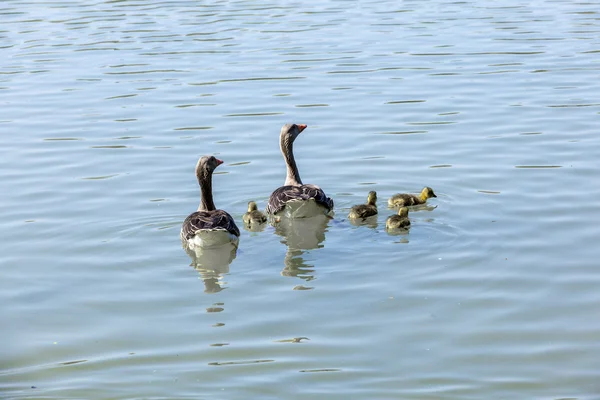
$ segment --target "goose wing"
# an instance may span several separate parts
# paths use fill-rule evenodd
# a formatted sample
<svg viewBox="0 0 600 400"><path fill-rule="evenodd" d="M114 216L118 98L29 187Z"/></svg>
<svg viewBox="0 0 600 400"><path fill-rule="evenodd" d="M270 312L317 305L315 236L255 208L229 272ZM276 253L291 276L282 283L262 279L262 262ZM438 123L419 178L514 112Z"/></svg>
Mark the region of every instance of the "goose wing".
<svg viewBox="0 0 600 400"><path fill-rule="evenodd" d="M197 211L189 215L185 220L182 226L181 235L186 239L190 239L200 230L225 230L234 235L240 237L240 232L231 215L222 210L214 210L212 211Z"/></svg>
<svg viewBox="0 0 600 400"><path fill-rule="evenodd" d="M314 199L316 203L321 205L328 209L328 211L332 210L334 206L333 200L327 196L321 188L315 185L306 184L308 185L294 186L283 186L275 190L271 195L268 202L266 210L268 214L275 214L283 210L288 201L297 200L306 201L312 199Z"/></svg>

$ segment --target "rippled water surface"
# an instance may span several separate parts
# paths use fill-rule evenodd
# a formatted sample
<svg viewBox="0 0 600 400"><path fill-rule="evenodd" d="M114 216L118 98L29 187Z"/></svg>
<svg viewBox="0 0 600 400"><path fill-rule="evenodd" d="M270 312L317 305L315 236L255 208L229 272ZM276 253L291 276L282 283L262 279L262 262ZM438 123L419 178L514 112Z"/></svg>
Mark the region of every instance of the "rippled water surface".
<svg viewBox="0 0 600 400"><path fill-rule="evenodd" d="M1 221L0 397L14 399L149 398L296 399L599 399L600 389L600 282L597 240L600 95L600 8L598 2L552 1L455 2L431 1L286 2L264 1L4 1L0 5L0 199ZM285 121L307 124L294 149L303 181L320 185L336 202L335 216L256 232L242 231L239 250L194 263L181 247L178 236L181 222L198 205L199 193L193 169L200 155L213 154L225 161L214 177L215 204L231 213L239 225L249 199L264 207L270 193L284 182L285 166L278 147L278 133ZM410 233L390 235L386 232L387 198L396 192L417 192L427 184L439 195L411 213ZM364 226L354 226L345 218L351 205L364 202L370 189L379 193L379 219Z"/></svg>

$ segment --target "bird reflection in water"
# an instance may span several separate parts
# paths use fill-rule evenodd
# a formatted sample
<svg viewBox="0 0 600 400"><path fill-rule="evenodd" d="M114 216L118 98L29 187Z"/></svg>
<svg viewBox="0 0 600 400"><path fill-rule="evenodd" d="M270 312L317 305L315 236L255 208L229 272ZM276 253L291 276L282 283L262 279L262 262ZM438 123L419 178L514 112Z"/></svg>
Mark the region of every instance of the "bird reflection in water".
<svg viewBox="0 0 600 400"><path fill-rule="evenodd" d="M366 226L370 228L376 229L378 225L378 217L379 216L375 215L362 219L358 219L348 218L348 221L354 226Z"/></svg>
<svg viewBox="0 0 600 400"><path fill-rule="evenodd" d="M325 235L330 217L326 215L318 215L311 217L294 219L282 217L276 222L273 222L276 234L283 237L282 243L286 244L288 249L284 259L284 267L281 273L284 276L298 277L307 281L314 279L314 266L305 263L303 256L306 250L318 249L324 247L322 243L325 239Z"/></svg>
<svg viewBox="0 0 600 400"><path fill-rule="evenodd" d="M221 279L224 274L228 274L231 262L235 259L238 247L231 243L228 243L218 247L191 250L183 246L192 261L190 265L194 267L199 273L204 282L205 288L204 292L209 293L216 293L223 290Z"/></svg>

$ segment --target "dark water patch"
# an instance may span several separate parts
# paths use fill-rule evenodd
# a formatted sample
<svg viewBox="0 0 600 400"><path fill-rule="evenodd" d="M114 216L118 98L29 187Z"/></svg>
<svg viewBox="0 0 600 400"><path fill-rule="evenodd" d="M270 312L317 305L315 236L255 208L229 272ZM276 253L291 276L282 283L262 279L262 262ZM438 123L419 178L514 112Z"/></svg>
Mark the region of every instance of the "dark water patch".
<svg viewBox="0 0 600 400"><path fill-rule="evenodd" d="M433 165L428 168L449 168L453 166L450 164L440 164L438 165Z"/></svg>
<svg viewBox="0 0 600 400"><path fill-rule="evenodd" d="M527 169L547 169L558 168L562 168L562 166L558 165L518 165L514 167L516 168Z"/></svg>
<svg viewBox="0 0 600 400"><path fill-rule="evenodd" d="M376 134L393 135L397 135L416 134L420 134L427 133L429 132L424 130L420 130L418 131L393 131L379 132Z"/></svg>
<svg viewBox="0 0 600 400"><path fill-rule="evenodd" d="M80 178L83 180L103 180L112 178L121 175L119 174L113 174L109 175L101 176L96 176Z"/></svg>
<svg viewBox="0 0 600 400"><path fill-rule="evenodd" d="M69 361L65 362L61 362L60 365L64 365L64 366L77 364L87 362L88 360L83 359L81 360Z"/></svg>
<svg viewBox="0 0 600 400"><path fill-rule="evenodd" d="M301 370L298 372L307 373L313 373L332 372L339 372L343 370L341 369L329 368L325 368L323 369L313 369Z"/></svg>
<svg viewBox="0 0 600 400"><path fill-rule="evenodd" d="M481 190L478 190L479 193L488 194L499 194L502 192L498 191Z"/></svg>
<svg viewBox="0 0 600 400"><path fill-rule="evenodd" d="M275 360L267 359L260 359L258 360L237 361L223 362L212 362L208 363L208 365L213 366L218 366L237 365L258 364L262 363L266 363L275 362Z"/></svg>
<svg viewBox="0 0 600 400"><path fill-rule="evenodd" d="M591 107L595 107L600 106L600 103L591 103L589 104L575 104L555 105L549 105L546 107L553 108L572 108Z"/></svg>
<svg viewBox="0 0 600 400"><path fill-rule="evenodd" d="M396 101L389 101L384 104L398 104L415 103L422 103L427 101L425 100L400 100Z"/></svg>
<svg viewBox="0 0 600 400"><path fill-rule="evenodd" d="M172 129L175 131L179 131L198 130L207 130L214 129L214 127L210 126L196 126L194 127L186 127L176 128Z"/></svg>
<svg viewBox="0 0 600 400"><path fill-rule="evenodd" d="M368 69L370 70L357 70L337 71L331 71L325 72L328 74L356 74L373 72L377 71L374 69Z"/></svg>
<svg viewBox="0 0 600 400"><path fill-rule="evenodd" d="M411 122L405 123L408 125L442 125L455 124L458 122L452 121L432 121L428 122Z"/></svg>
<svg viewBox="0 0 600 400"><path fill-rule="evenodd" d="M303 343L302 340L311 340L307 337L296 337L289 339L285 339L275 340L272 342L281 343Z"/></svg>
<svg viewBox="0 0 600 400"><path fill-rule="evenodd" d="M197 103L195 104L190 104L176 105L173 107L178 108L183 108L200 107L204 107L215 106L218 104L214 103Z"/></svg>
<svg viewBox="0 0 600 400"><path fill-rule="evenodd" d="M127 94L125 95L119 95L105 98L105 100L109 100L118 99L134 97L138 96L138 94Z"/></svg>
<svg viewBox="0 0 600 400"><path fill-rule="evenodd" d="M190 72L185 70L165 69L156 69L154 70L133 71L115 72L105 72L102 74L107 75L140 75L144 74L165 73L183 73Z"/></svg>
<svg viewBox="0 0 600 400"><path fill-rule="evenodd" d="M223 116L225 117L256 117L271 116L282 115L285 113L281 112L265 112L261 113L243 113L227 114Z"/></svg>
<svg viewBox="0 0 600 400"><path fill-rule="evenodd" d="M248 78L230 79L226 79L220 80L217 82L224 83L240 82L251 81L276 81L297 80L306 79L306 77L296 76L292 76L290 77L256 77Z"/></svg>
<svg viewBox="0 0 600 400"><path fill-rule="evenodd" d="M300 105L295 105L295 107L299 108L303 108L320 107L329 107L329 104L298 104Z"/></svg>

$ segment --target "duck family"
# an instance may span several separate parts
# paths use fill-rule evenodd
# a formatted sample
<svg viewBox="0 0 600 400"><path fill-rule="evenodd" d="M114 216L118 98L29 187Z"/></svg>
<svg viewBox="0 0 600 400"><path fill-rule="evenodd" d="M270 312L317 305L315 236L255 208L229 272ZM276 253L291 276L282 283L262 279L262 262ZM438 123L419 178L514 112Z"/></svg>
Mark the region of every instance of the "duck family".
<svg viewBox="0 0 600 400"><path fill-rule="evenodd" d="M313 217L319 215L328 215L333 211L334 202L319 186L312 184L304 184L300 177L293 151L293 144L300 134L308 127L304 124L285 124L281 129L279 139L280 149L286 164L286 177L283 185L272 192L266 206L266 215L259 211L255 201L248 202L248 208L242 219L246 228L253 228L265 224L270 216L276 224L282 216L292 219ZM224 162L212 156L203 156L198 160L195 171L201 194L199 208L185 219L181 228L180 237L185 247L191 250L216 247L229 243L238 246L240 231L231 215L215 206L212 193L212 178L214 170ZM402 193L393 195L387 202L390 208L400 207L397 214L387 217L385 230L392 231L409 228L408 207L427 203L427 199L437 197L430 187L425 187L419 195ZM376 191L368 192L367 203L353 206L347 217L355 222L365 220L378 214Z"/></svg>

